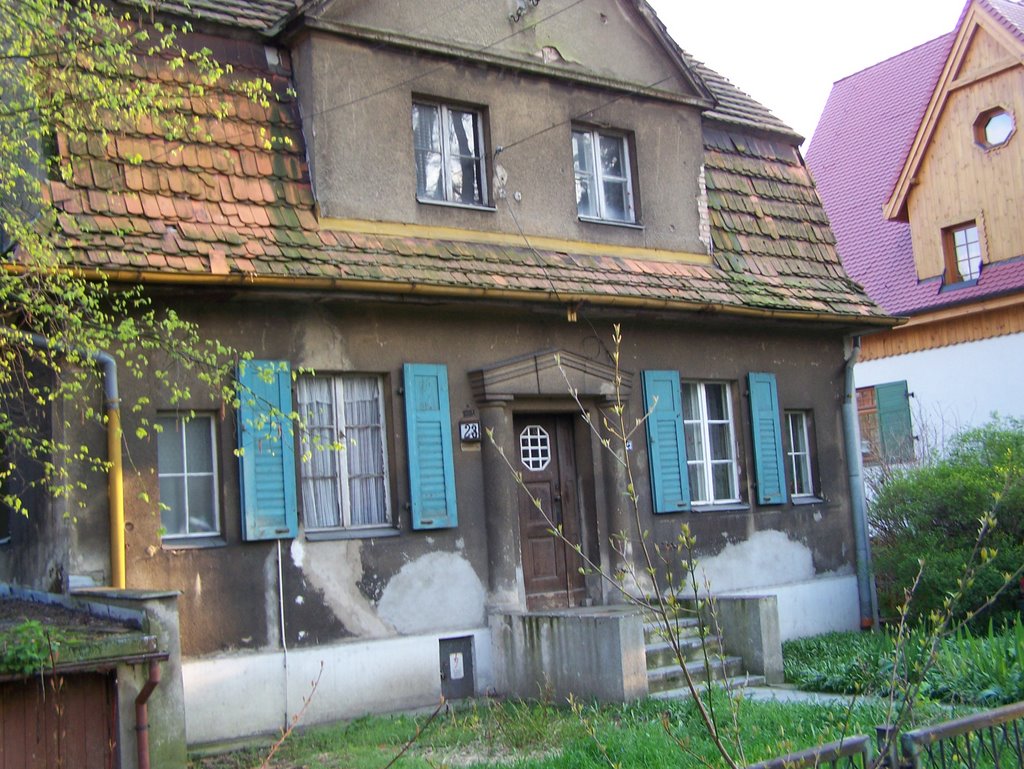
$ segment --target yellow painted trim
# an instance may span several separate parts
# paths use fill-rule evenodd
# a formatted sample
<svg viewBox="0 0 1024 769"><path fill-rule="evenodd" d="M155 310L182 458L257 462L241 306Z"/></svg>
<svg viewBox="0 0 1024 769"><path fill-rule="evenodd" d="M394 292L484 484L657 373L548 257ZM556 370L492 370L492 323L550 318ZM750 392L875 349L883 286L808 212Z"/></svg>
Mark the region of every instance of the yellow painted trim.
<svg viewBox="0 0 1024 769"><path fill-rule="evenodd" d="M116 406L107 409L108 481L109 526L111 573L112 587L119 589L126 589L126 583L125 515L124 511L123 466L121 447L122 435L119 410Z"/></svg>
<svg viewBox="0 0 1024 769"><path fill-rule="evenodd" d="M382 222L324 217L319 222L320 227L325 230L391 237L419 238L518 247L530 246L539 249L577 254L615 257L642 260L711 265L713 261L709 255L680 251L597 243L530 235L524 236L513 234L393 222Z"/></svg>

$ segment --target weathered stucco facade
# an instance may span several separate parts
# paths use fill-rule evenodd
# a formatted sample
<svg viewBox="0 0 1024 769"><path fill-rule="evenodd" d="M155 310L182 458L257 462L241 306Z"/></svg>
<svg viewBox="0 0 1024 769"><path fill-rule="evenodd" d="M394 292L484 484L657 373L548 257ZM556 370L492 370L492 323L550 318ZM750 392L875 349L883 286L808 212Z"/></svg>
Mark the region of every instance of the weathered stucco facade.
<svg viewBox="0 0 1024 769"><path fill-rule="evenodd" d="M322 662L323 677L307 723L429 704L458 680L469 680L457 697L508 685L507 642L500 619L543 609L579 614L624 600L572 550L606 573L645 569L639 555L641 531L656 551L668 554L684 523L695 533L703 570L714 593L777 595L782 637L861 624L845 406L849 404L848 334L889 322L844 275L794 134L760 106L676 48L645 2L546 3L513 20L516 3L477 3L473 24L445 24L464 3L338 3L254 33L214 24L202 42L272 81L280 101L265 110L238 105L212 152L186 145L177 164L153 155L136 183L130 163L113 151L124 185L101 193L130 213L115 251L94 225L96 193L85 184L56 190L71 201L64 223L75 258L125 283L146 283L156 303L198 323L203 333L267 362L279 410L302 418L251 433L258 397L225 404L193 381L189 400L175 405L152 380L122 381L124 403L147 399L124 423L127 587L178 592L188 741L202 743L275 730L298 709ZM110 580L109 526L100 479L90 478L74 525L55 516L49 532L65 583L103 585ZM311 433L320 384L337 394L336 411L372 403L364 422L343 422L334 434L338 499L324 500ZM271 474L282 482L278 527L254 525L251 504ZM596 649L627 647L638 623L593 616ZM625 445L602 445L620 399L631 432ZM450 147L409 130L427 112L455 121L437 129ZM623 651L622 680L604 690L636 697L638 665ZM424 514L425 475L435 471L445 510ZM379 440L378 465L366 471L364 449ZM145 419L165 425L161 437L134 429ZM253 138L266 125L280 143L268 148ZM279 463L249 484L252 462ZM430 411L439 438L420 427L420 411ZM538 518L517 474L552 520ZM83 424L83 433L103 446L103 429ZM419 375L436 387L428 409ZM546 533L560 525L568 546ZM586 159L586 141L603 149ZM38 584L43 573L14 576ZM630 589L653 589L642 577Z"/></svg>

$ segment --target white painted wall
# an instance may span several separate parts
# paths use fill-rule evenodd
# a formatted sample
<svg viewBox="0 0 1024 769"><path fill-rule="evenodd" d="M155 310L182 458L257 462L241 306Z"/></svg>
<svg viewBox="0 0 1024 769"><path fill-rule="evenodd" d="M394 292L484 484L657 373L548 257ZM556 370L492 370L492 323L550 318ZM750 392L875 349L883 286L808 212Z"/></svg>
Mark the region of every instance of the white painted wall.
<svg viewBox="0 0 1024 769"><path fill-rule="evenodd" d="M743 542L728 545L716 556L699 560L698 576L714 595L777 595L781 641L838 630L856 630L861 625L856 574L850 573L815 574L812 551L801 542L790 539L786 532L768 530L755 533Z"/></svg>
<svg viewBox="0 0 1024 769"><path fill-rule="evenodd" d="M984 424L994 411L1003 416L1024 417L1024 334L1016 334L975 342L962 344L860 363L855 368L856 387L872 386L905 379L914 397L911 403L915 435L919 436L918 449L937 448L958 430Z"/></svg>
<svg viewBox="0 0 1024 769"><path fill-rule="evenodd" d="M252 736L278 733L302 707L324 663L318 687L300 721L304 726L358 717L370 713L392 712L437 705L441 694L439 648L440 638L473 635L476 692L483 693L494 687L490 630L484 629L343 643L288 652L232 654L186 661L183 665L186 717L186 737L189 745L200 745Z"/></svg>

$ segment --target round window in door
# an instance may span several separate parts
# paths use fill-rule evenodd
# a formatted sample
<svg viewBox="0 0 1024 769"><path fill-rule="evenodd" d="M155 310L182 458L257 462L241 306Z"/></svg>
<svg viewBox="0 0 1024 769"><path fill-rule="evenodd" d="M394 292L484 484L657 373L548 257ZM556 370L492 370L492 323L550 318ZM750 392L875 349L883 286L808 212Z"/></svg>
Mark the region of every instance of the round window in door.
<svg viewBox="0 0 1024 769"><path fill-rule="evenodd" d="M549 466L551 459L550 435L541 427L536 425L529 425L522 430L520 437L521 462L528 469L534 471L541 471Z"/></svg>

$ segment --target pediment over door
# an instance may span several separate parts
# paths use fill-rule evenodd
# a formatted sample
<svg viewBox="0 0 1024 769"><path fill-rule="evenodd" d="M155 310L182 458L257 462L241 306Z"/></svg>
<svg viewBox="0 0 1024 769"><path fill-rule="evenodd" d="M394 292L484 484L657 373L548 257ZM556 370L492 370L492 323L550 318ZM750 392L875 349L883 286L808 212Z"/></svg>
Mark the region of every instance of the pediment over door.
<svg viewBox="0 0 1024 769"><path fill-rule="evenodd" d="M616 371L614 367L567 351L551 349L514 358L468 373L475 397L480 402L529 397L568 397L574 390L581 399L613 400L616 393ZM632 373L620 371L620 395L623 401L628 400L632 385Z"/></svg>

